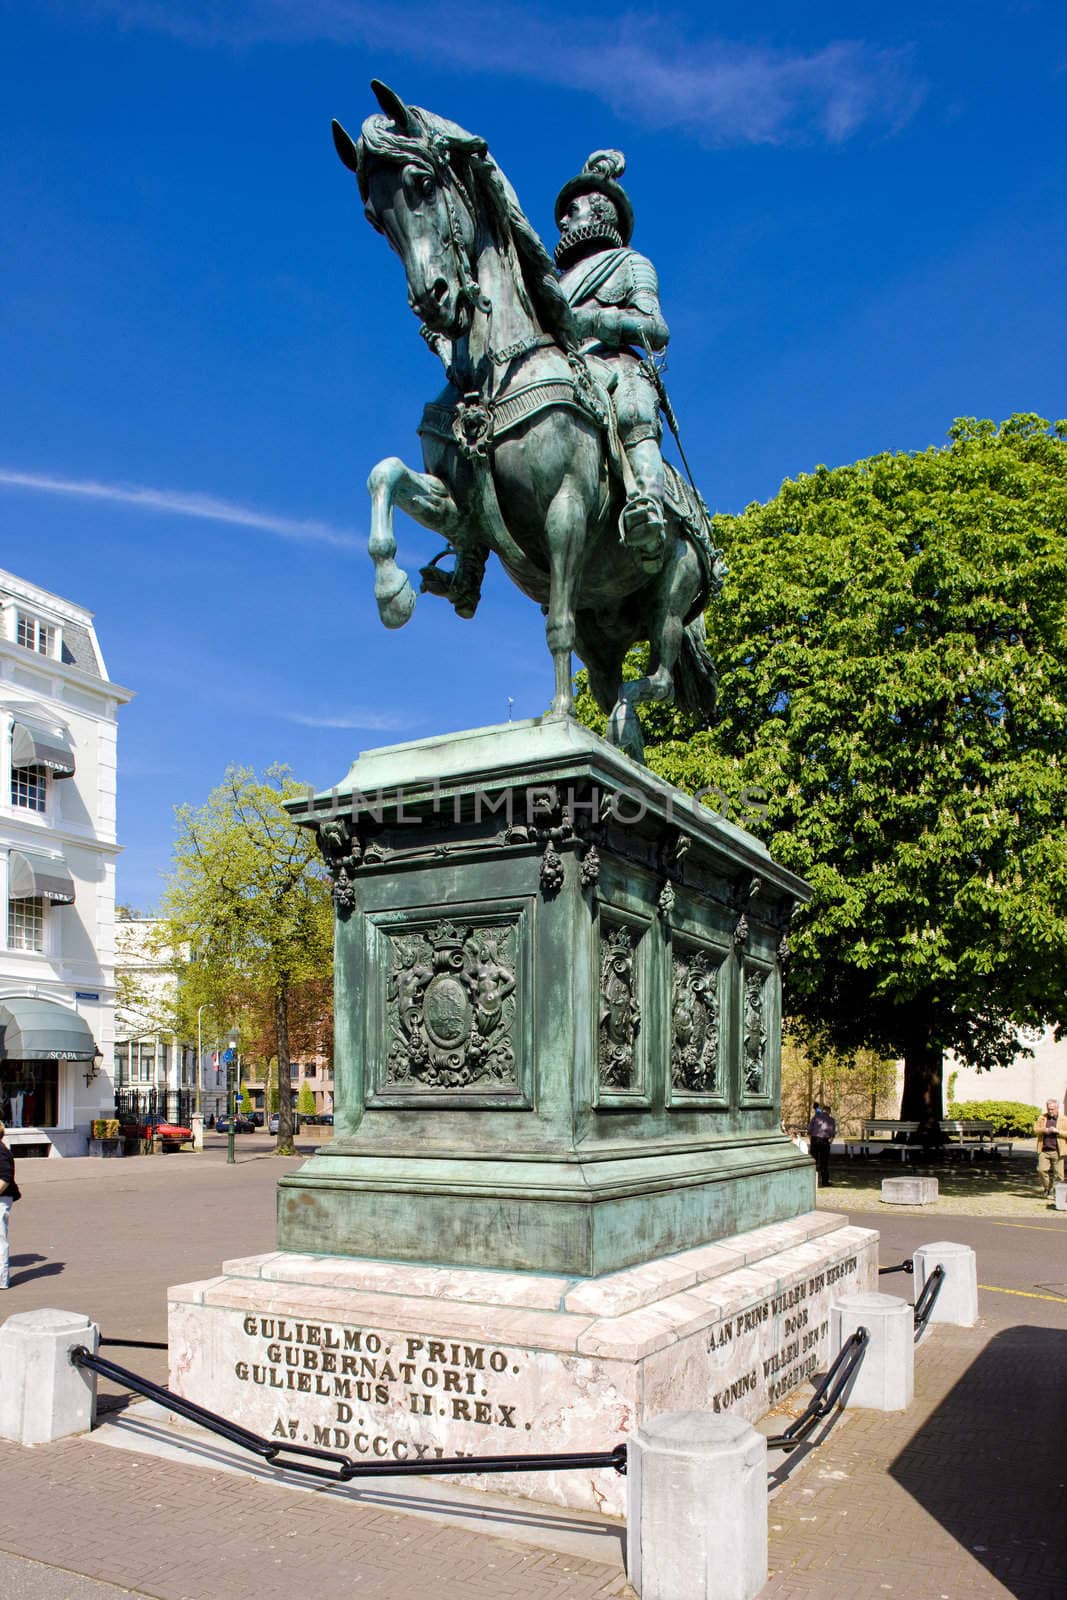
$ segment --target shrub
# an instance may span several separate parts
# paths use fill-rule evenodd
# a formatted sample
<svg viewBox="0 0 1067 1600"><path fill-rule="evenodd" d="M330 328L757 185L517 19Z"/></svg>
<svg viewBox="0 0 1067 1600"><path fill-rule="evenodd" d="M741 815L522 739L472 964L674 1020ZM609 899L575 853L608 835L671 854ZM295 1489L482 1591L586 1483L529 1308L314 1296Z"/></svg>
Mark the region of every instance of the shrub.
<svg viewBox="0 0 1067 1600"><path fill-rule="evenodd" d="M1040 1111L1039 1107L1019 1102L993 1101L959 1102L949 1101L945 1116L950 1119L971 1119L988 1121L992 1124L994 1136L1030 1134Z"/></svg>

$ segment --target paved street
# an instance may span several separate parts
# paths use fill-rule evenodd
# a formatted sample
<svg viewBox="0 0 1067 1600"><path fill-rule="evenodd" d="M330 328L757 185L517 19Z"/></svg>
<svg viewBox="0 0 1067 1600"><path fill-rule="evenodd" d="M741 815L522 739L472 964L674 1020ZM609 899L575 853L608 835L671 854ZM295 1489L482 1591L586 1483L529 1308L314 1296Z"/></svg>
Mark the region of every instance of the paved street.
<svg viewBox="0 0 1067 1600"><path fill-rule="evenodd" d="M771 1578L764 1595L775 1599L872 1600L892 1593L910 1600L1050 1600L1063 1595L1061 1429L1042 1420L1067 1414L1067 1220L1034 1200L1005 1216L878 1213L882 1265L894 1265L924 1240L951 1237L978 1250L982 1321L976 1330L936 1329L918 1350L916 1404L904 1415L851 1412L836 1422L819 1448L792 1462L771 1500ZM112 1600L129 1593L169 1600L275 1600L302 1591L324 1600L360 1595L445 1600L467 1596L582 1597L628 1595L617 1535L590 1528L519 1529L498 1520L491 1504L477 1520L438 1517L396 1495L291 1489L239 1469L112 1448L99 1435L30 1451L0 1444L0 1593L15 1600ZM254 1135L237 1139L238 1165L227 1167L222 1138L204 1152L122 1161L22 1162L18 1171L24 1195L12 1222L12 1282L0 1314L48 1304L91 1313L112 1337L163 1339L166 1285L213 1274L223 1259L273 1247L273 1186L292 1162L273 1157L269 1139ZM153 1377L165 1375L162 1352L112 1352ZM883 1277L882 1288L911 1299L911 1279ZM1025 1172L1011 1180L1020 1201ZM874 1223L867 1208L855 1220Z"/></svg>

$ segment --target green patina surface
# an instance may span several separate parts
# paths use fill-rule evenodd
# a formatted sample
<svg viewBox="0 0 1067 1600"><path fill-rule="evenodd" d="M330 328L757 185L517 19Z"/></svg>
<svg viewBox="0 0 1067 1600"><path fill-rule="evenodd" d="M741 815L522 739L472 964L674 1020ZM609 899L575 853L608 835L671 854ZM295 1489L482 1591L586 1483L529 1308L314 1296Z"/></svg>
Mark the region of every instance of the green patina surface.
<svg viewBox="0 0 1067 1600"><path fill-rule="evenodd" d="M278 1241L283 1249L596 1275L798 1214L814 1205L813 1167L781 1132L779 1119L780 949L791 908L808 891L753 838L697 804L565 716L368 752L337 789L290 807L299 823L318 828L336 900L335 1140L279 1185Z"/></svg>

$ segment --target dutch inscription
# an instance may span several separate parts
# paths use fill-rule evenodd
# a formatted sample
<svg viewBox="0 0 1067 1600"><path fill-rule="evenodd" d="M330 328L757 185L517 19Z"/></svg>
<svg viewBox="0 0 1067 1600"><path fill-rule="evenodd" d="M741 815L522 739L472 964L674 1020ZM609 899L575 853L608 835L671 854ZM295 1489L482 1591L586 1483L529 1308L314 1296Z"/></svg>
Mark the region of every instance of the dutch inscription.
<svg viewBox="0 0 1067 1600"><path fill-rule="evenodd" d="M724 1319L708 1332L707 1351L732 1356L735 1344L746 1335L777 1333L779 1342L767 1353L712 1396L713 1411L728 1411L743 1398L758 1391L762 1379L769 1404L774 1404L801 1386L822 1365L821 1352L829 1333L829 1316L821 1316L808 1302L857 1272L858 1257L851 1256L776 1294L768 1297Z"/></svg>

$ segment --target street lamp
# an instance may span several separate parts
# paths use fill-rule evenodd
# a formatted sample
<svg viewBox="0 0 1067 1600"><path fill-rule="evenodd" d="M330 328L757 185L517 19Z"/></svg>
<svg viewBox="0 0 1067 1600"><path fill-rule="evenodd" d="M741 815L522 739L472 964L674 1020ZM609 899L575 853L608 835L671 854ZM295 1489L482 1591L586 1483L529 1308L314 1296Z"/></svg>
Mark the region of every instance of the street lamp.
<svg viewBox="0 0 1067 1600"><path fill-rule="evenodd" d="M202 1114L202 1030L201 1026L202 1012L206 1007L206 1003L198 1007L197 1016L197 1058L195 1080L195 1109L197 1114Z"/></svg>
<svg viewBox="0 0 1067 1600"><path fill-rule="evenodd" d="M227 1068L228 1128L227 1162L232 1165L235 1161L235 1132L234 1121L236 1113L236 1094L235 1090L236 1078L235 1067L239 1036L239 1030L233 1027L227 1035L227 1048L224 1058Z"/></svg>

